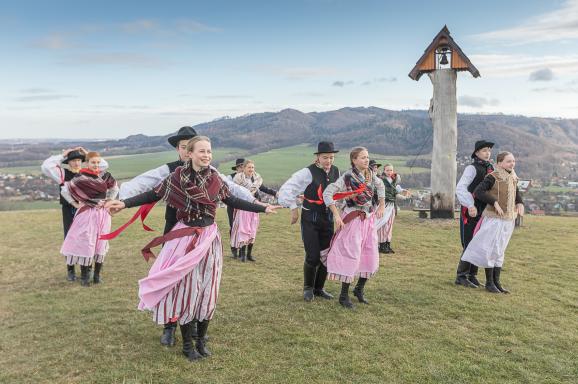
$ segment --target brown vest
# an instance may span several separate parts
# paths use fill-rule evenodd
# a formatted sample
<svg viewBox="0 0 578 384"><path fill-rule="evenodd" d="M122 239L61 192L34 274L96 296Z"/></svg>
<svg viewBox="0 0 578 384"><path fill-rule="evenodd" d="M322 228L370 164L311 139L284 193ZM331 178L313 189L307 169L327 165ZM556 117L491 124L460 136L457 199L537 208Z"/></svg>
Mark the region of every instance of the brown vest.
<svg viewBox="0 0 578 384"><path fill-rule="evenodd" d="M516 217L516 212L515 201L518 178L514 170L510 173L500 168L494 171L495 172L490 173L496 180L492 188L488 193L497 201L504 213L503 219L510 220L514 220ZM500 217L497 213L493 205L487 205L483 213L483 216Z"/></svg>

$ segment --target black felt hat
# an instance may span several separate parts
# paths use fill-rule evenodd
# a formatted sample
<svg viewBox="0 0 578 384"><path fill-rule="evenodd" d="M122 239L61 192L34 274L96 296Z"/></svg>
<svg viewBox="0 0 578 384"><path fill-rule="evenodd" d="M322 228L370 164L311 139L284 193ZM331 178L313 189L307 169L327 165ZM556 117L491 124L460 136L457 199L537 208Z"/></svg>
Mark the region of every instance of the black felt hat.
<svg viewBox="0 0 578 384"><path fill-rule="evenodd" d="M471 158L475 158L476 157L475 152L476 152L481 149L484 148L488 147L491 148L495 145L493 144L495 143L484 140L479 140L481 141L476 141L475 146L474 152L472 153Z"/></svg>
<svg viewBox="0 0 578 384"><path fill-rule="evenodd" d="M68 164L70 160L76 159L80 159L83 161L85 161L85 155L81 153L81 152L77 150L72 150L74 151L70 151L66 157L62 162L64 164Z"/></svg>
<svg viewBox="0 0 578 384"><path fill-rule="evenodd" d="M371 167L375 165L378 167L380 167L383 165L379 163L378 163L374 160L373 159L369 161L369 167Z"/></svg>
<svg viewBox="0 0 578 384"><path fill-rule="evenodd" d="M186 126L181 128L180 128L176 135L172 136L168 138L168 142L174 147L176 148L180 140L188 140L196 136L197 136L197 132L191 127L190 126Z"/></svg>
<svg viewBox="0 0 578 384"><path fill-rule="evenodd" d="M336 153L340 151L336 150L335 150L333 142L332 142L323 141L318 143L318 150L313 154L330 153Z"/></svg>
<svg viewBox="0 0 578 384"><path fill-rule="evenodd" d="M239 165L243 165L245 161L245 159L243 158L240 158L236 159L235 167L234 165L232 168L232 170L236 170L236 169Z"/></svg>

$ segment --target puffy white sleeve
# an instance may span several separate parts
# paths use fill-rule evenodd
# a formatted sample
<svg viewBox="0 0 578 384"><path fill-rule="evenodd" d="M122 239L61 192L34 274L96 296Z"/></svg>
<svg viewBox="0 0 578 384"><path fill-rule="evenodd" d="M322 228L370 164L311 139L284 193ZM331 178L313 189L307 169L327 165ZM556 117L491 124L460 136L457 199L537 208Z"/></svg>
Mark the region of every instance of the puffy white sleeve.
<svg viewBox="0 0 578 384"><path fill-rule="evenodd" d="M137 176L129 181L123 182L120 187L119 196L120 199L126 199L150 190L156 186L166 178L170 173L169 167L166 164Z"/></svg>
<svg viewBox="0 0 578 384"><path fill-rule="evenodd" d="M99 166L99 171L102 173L106 171L109 167L109 165L107 161L103 158L102 157Z"/></svg>
<svg viewBox="0 0 578 384"><path fill-rule="evenodd" d="M41 166L41 170L43 174L49 177L59 184L64 183L64 177L65 175L64 170L61 165L64 159L64 155L55 155L50 157L43 162Z"/></svg>
<svg viewBox="0 0 578 384"><path fill-rule="evenodd" d="M456 187L456 195L461 205L468 208L474 206L474 199L472 194L467 189L474 179L476 175L476 171L473 165L468 165L464 170L464 172L459 181Z"/></svg>
<svg viewBox="0 0 578 384"><path fill-rule="evenodd" d="M299 195L301 195L312 181L312 176L311 172L308 168L304 168L294 173L279 189L278 200L279 204L285 207L289 207L291 209L297 208L297 200Z"/></svg>
<svg viewBox="0 0 578 384"><path fill-rule="evenodd" d="M381 199L385 198L385 186L383 182L378 176L374 175L373 178L373 182L377 191L377 195L379 199Z"/></svg>
<svg viewBox="0 0 578 384"><path fill-rule="evenodd" d="M240 199L247 201L252 202L257 199L253 196L249 190L233 182L231 178L219 172L219 175L226 184L230 191L232 195Z"/></svg>
<svg viewBox="0 0 578 384"><path fill-rule="evenodd" d="M323 193L323 199L326 206L335 205L335 201L333 199L333 195L338 192L347 190L344 179L342 174L339 179L332 183L327 186Z"/></svg>
<svg viewBox="0 0 578 384"><path fill-rule="evenodd" d="M69 203L72 204L76 202L69 192L68 183L65 183L61 189L61 194L64 199Z"/></svg>

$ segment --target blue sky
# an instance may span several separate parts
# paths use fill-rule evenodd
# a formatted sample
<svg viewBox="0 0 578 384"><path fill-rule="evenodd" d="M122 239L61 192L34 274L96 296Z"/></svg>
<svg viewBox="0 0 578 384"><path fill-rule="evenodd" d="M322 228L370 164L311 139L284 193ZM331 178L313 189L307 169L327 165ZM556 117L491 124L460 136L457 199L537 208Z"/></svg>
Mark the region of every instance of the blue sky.
<svg viewBox="0 0 578 384"><path fill-rule="evenodd" d="M447 24L453 37L481 72L482 78L474 79L466 72L458 76L459 113L501 113L535 116L578 118L578 0L531 1L425 1L421 2L320 0L266 1L121 1L21 1L3 5L0 21L0 47L3 53L0 63L0 138L68 137L75 138L123 137L138 133L154 135L174 132L179 126L209 121L218 117L294 108L305 112L331 110L347 106L375 106L391 109L426 109L433 90L427 76L415 83L407 75L440 28Z"/></svg>

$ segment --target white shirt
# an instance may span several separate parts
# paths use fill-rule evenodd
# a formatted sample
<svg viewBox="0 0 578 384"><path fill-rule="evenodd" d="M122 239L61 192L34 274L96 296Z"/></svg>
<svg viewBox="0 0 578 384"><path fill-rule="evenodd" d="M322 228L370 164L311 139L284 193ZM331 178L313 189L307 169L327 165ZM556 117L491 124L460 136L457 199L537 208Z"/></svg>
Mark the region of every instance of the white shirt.
<svg viewBox="0 0 578 384"><path fill-rule="evenodd" d="M299 196L303 194L308 185L313 181L313 177L309 168L303 168L292 175L280 188L278 194L278 203L284 207L289 207L290 209L294 209L298 207L297 201Z"/></svg>
<svg viewBox="0 0 578 384"><path fill-rule="evenodd" d="M64 183L65 172L62 166L62 161L66 158L61 154L52 156L47 159L42 163L41 168L42 173L52 179L60 185ZM105 159L101 158L101 161L99 165L100 171L101 173L107 170L109 166Z"/></svg>
<svg viewBox="0 0 578 384"><path fill-rule="evenodd" d="M472 165L468 165L465 169L456 187L456 195L461 205L467 208L474 207L474 198L472 194L468 190L469 185L472 183L476 176L476 168Z"/></svg>
<svg viewBox="0 0 578 384"><path fill-rule="evenodd" d="M136 177L129 181L123 182L120 187L119 199L126 199L150 190L160 184L164 179L170 175L170 170L167 164L148 171ZM248 201L253 202L255 199L247 189L240 186L233 182L230 178L219 172L220 177L228 187L233 196ZM216 170L212 165L211 167Z"/></svg>

